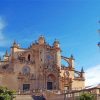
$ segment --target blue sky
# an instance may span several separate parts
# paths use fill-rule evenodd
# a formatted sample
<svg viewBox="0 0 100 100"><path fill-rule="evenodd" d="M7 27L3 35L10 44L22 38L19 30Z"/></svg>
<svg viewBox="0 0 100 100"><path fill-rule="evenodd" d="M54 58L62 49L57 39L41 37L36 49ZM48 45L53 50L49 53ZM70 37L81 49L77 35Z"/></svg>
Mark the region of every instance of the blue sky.
<svg viewBox="0 0 100 100"><path fill-rule="evenodd" d="M62 55L67 56L69 57L72 53L73 54L75 59L76 69L80 70L82 66L83 66L86 71L100 65L100 50L97 45L97 44L100 39L99 34L97 30L100 28L100 24L98 22L100 19L100 1L98 0L47 0L0 0L0 55L3 55L6 50L10 51L10 45L11 47L13 41L16 40L23 47L28 47L33 41L37 40L40 35L44 35L46 39L46 41L50 44L52 44L55 39L55 38L59 40L62 51Z"/></svg>

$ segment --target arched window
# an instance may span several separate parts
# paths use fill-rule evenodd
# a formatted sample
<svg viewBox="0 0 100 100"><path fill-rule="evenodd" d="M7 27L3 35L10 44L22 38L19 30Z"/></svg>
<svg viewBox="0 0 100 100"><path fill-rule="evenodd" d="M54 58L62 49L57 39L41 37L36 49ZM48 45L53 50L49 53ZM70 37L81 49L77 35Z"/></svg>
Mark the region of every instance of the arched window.
<svg viewBox="0 0 100 100"><path fill-rule="evenodd" d="M29 62L31 57L29 53L28 55L28 60Z"/></svg>

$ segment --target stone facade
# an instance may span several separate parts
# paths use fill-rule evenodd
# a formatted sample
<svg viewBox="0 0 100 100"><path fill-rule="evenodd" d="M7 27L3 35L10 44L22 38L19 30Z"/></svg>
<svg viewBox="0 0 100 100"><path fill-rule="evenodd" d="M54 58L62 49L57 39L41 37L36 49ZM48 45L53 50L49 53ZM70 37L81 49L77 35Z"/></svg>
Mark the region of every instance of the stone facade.
<svg viewBox="0 0 100 100"><path fill-rule="evenodd" d="M14 42L11 48L10 55L6 50L6 54L4 55L4 59L0 61L0 86L7 86L8 88L17 90L24 91L38 89L55 90L74 89L80 89L84 88L84 73L83 68L80 72L75 70L74 61L74 60L73 56L69 57L65 57L61 55L61 51L59 43L59 41L55 40L52 47L50 45L46 43L45 38L42 36L40 36L37 42L33 43L30 47L25 49L20 47L16 42ZM65 60L68 64L68 66L63 66L61 63L61 59Z"/></svg>

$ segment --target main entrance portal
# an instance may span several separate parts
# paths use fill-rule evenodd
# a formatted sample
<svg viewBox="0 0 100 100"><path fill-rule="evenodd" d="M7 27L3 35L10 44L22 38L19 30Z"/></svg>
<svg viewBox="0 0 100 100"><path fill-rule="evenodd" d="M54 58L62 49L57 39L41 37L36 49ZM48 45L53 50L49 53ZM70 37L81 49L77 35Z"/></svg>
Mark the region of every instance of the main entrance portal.
<svg viewBox="0 0 100 100"><path fill-rule="evenodd" d="M52 82L47 82L47 88L48 90L52 90L53 88Z"/></svg>
<svg viewBox="0 0 100 100"><path fill-rule="evenodd" d="M29 91L30 89L30 84L23 84L23 91Z"/></svg>

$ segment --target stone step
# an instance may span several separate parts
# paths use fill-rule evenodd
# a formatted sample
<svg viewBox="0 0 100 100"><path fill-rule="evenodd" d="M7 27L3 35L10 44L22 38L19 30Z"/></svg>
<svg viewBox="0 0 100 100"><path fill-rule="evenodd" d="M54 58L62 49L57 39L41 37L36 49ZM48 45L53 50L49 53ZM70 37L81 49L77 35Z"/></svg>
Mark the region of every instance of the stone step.
<svg viewBox="0 0 100 100"><path fill-rule="evenodd" d="M64 96L60 95L58 96L53 97L46 99L49 100L64 100Z"/></svg>
<svg viewBox="0 0 100 100"><path fill-rule="evenodd" d="M16 100L34 100L31 95L15 95L17 96L13 99Z"/></svg>
<svg viewBox="0 0 100 100"><path fill-rule="evenodd" d="M16 95L16 98L14 98L13 100L43 100L40 96L31 96L31 95ZM51 97L51 98L48 97L46 100L64 100L64 97L60 95L59 96ZM44 99L45 100L45 99Z"/></svg>

